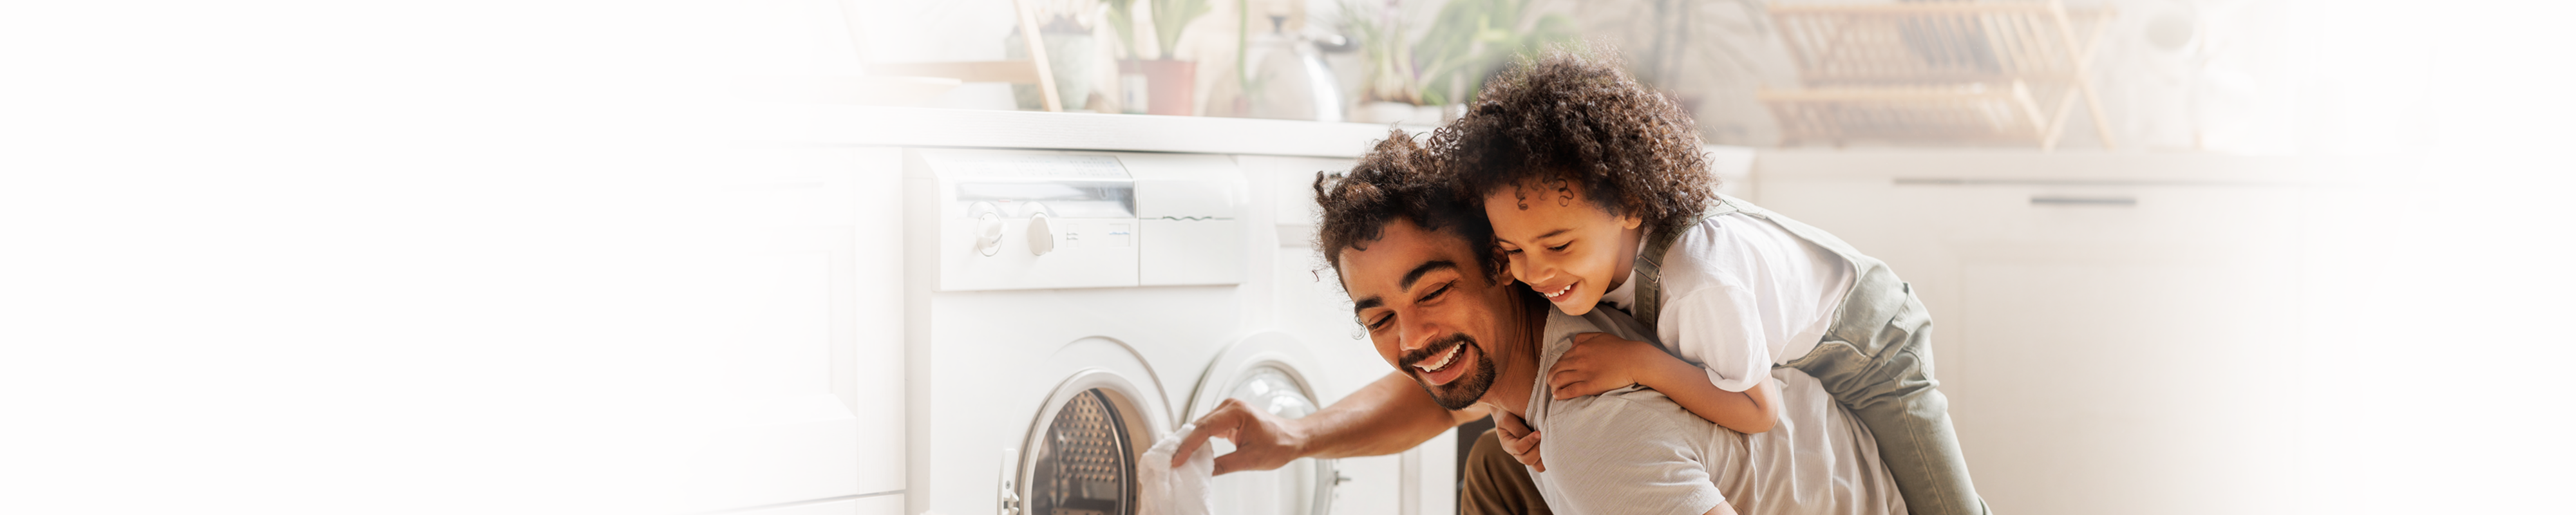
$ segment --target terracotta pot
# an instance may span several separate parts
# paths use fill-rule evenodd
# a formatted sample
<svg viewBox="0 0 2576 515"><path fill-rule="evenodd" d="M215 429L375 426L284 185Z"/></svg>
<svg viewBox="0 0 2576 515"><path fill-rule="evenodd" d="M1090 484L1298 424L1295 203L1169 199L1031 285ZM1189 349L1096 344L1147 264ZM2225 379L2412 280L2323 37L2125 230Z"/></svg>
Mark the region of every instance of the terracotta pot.
<svg viewBox="0 0 2576 515"><path fill-rule="evenodd" d="M1120 62L1121 75L1141 75L1147 101L1145 114L1186 116L1194 115L1195 90L1195 61L1159 59L1155 60L1129 60ZM1122 84L1133 86L1137 82L1122 80Z"/></svg>

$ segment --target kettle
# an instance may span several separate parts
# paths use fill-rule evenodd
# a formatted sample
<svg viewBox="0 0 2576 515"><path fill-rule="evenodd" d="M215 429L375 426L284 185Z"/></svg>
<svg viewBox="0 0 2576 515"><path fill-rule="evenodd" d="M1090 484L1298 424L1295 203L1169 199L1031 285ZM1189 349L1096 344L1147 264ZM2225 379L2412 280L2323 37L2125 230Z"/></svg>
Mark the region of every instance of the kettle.
<svg viewBox="0 0 2576 515"><path fill-rule="evenodd" d="M1322 59L1321 51L1313 37L1285 32L1286 16L1271 15L1273 31L1253 37L1246 50L1245 62L1250 64L1242 68L1248 117L1336 122L1343 121L1344 102L1335 76Z"/></svg>

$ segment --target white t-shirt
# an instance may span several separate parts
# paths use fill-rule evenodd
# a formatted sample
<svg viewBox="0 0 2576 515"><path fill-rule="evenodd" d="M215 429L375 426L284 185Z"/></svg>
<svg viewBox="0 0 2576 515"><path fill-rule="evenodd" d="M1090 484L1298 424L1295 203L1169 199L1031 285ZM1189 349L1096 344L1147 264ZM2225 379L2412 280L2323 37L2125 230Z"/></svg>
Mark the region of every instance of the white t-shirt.
<svg viewBox="0 0 2576 515"><path fill-rule="evenodd" d="M1658 315L1657 336L1683 359L1706 369L1714 386L1733 393L1748 390L1770 375L1771 366L1800 358L1818 345L1855 274L1849 263L1832 252L1794 236L1776 223L1739 213L1715 216L1685 230L1666 255L1661 268L1665 300ZM1632 310L1638 279L1634 271L1620 287L1607 293L1603 300L1622 310Z"/></svg>
<svg viewBox="0 0 2576 515"><path fill-rule="evenodd" d="M1723 499L1745 515L1903 515L1907 512L1891 476L1877 454L1874 438L1810 376L1792 367L1768 370L1765 377L1778 381L1784 409L1773 430L1745 435L1698 418L1658 392L1634 385L1599 395L1555 401L1543 376L1537 379L1524 419L1546 436L1538 445L1549 469L1531 476L1551 510L1562 515L1685 515L1703 513ZM1645 340L1627 316L1614 310L1596 310L1581 318L1551 308L1541 344L1539 370L1547 370L1571 345L1573 335L1601 330L1623 338Z"/></svg>

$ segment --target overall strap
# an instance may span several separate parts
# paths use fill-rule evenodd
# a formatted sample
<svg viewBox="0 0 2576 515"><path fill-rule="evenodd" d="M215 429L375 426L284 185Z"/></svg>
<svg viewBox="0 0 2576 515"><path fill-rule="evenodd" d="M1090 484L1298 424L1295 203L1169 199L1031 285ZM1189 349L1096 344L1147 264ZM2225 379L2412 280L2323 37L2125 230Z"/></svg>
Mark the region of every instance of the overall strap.
<svg viewBox="0 0 2576 515"><path fill-rule="evenodd" d="M1705 222L1711 218L1740 211L1739 205L1730 198L1719 196L1701 213L1692 219L1692 223L1683 225L1683 229L1660 230L1650 234L1633 263L1635 286L1635 301L1631 314L1648 335L1660 335L1658 324L1661 306L1664 302L1661 272L1662 262L1685 229Z"/></svg>

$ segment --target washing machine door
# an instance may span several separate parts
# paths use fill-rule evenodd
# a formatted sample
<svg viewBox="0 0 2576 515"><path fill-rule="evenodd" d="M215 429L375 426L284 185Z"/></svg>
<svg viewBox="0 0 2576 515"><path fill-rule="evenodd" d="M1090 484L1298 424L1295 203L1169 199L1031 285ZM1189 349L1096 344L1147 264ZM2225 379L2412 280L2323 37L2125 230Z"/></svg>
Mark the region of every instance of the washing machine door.
<svg viewBox="0 0 2576 515"><path fill-rule="evenodd" d="M1000 515L1135 515L1138 510L1137 460L1158 434L1164 431L1158 405L1132 380L1112 370L1088 369L1063 382L1047 400L1022 448L1016 484L1004 484Z"/></svg>
<svg viewBox="0 0 2576 515"><path fill-rule="evenodd" d="M1300 418L1320 409L1317 390L1303 371L1312 361L1293 338L1281 333L1265 333L1231 345L1211 366L1192 395L1190 420L1206 415L1225 399L1239 399L1252 407L1283 418ZM1298 459L1276 470L1239 472L1216 477L1210 485L1216 515L1319 515L1328 511L1338 476L1331 459ZM1211 439L1212 450L1221 454L1234 451L1232 444L1220 439Z"/></svg>

